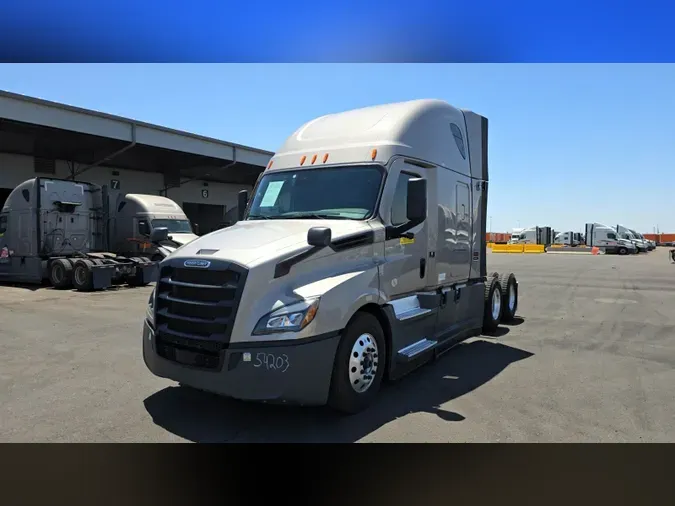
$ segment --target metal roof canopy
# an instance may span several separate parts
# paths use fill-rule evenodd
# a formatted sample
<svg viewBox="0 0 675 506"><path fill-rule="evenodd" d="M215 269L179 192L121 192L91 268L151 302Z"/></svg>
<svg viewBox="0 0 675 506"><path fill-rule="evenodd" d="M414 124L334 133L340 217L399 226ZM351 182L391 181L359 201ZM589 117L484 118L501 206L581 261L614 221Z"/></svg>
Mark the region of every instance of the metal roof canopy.
<svg viewBox="0 0 675 506"><path fill-rule="evenodd" d="M237 184L254 184L258 176L265 168L273 153L267 151L99 112L35 98L0 90L0 151L74 162L82 166L75 168L77 174L84 172L91 166L101 165L140 171L164 173L173 181L194 179Z"/></svg>

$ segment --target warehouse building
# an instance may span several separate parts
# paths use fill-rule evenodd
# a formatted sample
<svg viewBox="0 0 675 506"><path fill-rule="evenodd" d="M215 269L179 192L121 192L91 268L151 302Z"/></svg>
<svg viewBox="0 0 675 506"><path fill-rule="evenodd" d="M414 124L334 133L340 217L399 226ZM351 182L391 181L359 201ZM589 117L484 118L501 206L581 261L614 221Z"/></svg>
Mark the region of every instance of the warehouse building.
<svg viewBox="0 0 675 506"><path fill-rule="evenodd" d="M192 222L198 226L198 233L204 234L230 223L236 215L237 195L241 189L251 190L260 173L264 170L273 153L266 151L116 116L7 92L0 91L0 208L14 187L26 180L39 176L79 180L108 186L112 194L120 192L165 195L181 205Z"/></svg>

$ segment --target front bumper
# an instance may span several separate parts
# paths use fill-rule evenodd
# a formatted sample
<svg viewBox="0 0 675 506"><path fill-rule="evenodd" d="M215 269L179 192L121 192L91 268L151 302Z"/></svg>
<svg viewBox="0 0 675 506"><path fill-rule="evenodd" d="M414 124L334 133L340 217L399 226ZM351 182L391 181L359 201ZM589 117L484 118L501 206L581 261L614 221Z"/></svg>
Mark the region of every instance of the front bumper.
<svg viewBox="0 0 675 506"><path fill-rule="evenodd" d="M322 405L327 403L334 360L340 337L339 332L305 339L300 342L259 343L237 343L221 351L220 367L216 369L203 369L178 363L162 357L157 353L154 332L146 320L143 326L143 355L146 366L154 374L195 388L225 396L243 400L275 402L305 405Z"/></svg>

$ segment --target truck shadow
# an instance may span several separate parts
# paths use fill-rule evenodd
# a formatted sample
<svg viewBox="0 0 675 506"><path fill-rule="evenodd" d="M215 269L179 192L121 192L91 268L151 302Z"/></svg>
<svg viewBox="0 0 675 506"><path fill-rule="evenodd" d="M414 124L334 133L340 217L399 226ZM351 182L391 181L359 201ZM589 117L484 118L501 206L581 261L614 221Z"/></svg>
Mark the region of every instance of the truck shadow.
<svg viewBox="0 0 675 506"><path fill-rule="evenodd" d="M447 403L468 393L485 384L513 363L531 357L532 353L492 341L479 339L459 345L436 361L421 368L399 381L383 385L376 402L367 410L354 416L342 416L326 408L303 408L242 402L182 387L168 387L146 398L143 403L155 423L170 432L189 441L205 443L222 442L322 442L345 443L358 441L388 423L411 413L430 413L447 422L459 422L465 419L463 415L448 409Z"/></svg>
<svg viewBox="0 0 675 506"><path fill-rule="evenodd" d="M50 285L46 283L40 284L19 283L13 282L1 282L0 287L6 286L7 287L22 289L29 291L35 292L41 290L51 289Z"/></svg>

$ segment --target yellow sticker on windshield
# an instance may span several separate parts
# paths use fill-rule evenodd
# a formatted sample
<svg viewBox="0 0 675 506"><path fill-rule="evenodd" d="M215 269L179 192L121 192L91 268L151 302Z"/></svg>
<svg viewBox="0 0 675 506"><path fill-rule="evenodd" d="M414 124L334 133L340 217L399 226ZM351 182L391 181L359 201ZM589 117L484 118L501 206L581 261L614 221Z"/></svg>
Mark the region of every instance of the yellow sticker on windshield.
<svg viewBox="0 0 675 506"><path fill-rule="evenodd" d="M410 239L403 237L401 237L400 240L400 245L412 244L416 241L415 240L414 238Z"/></svg>

